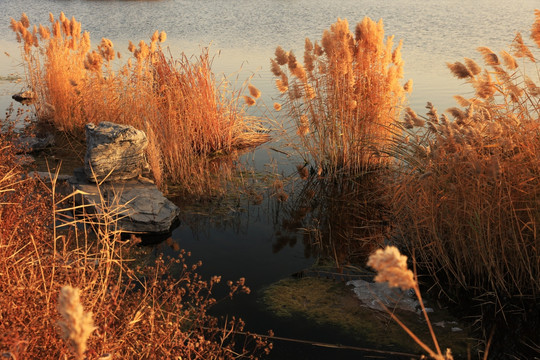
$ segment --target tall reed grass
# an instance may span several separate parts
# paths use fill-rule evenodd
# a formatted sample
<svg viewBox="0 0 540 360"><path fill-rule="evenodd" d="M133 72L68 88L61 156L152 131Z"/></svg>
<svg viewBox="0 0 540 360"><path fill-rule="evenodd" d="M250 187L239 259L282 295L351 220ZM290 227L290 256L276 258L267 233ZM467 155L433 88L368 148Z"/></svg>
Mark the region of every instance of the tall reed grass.
<svg viewBox="0 0 540 360"><path fill-rule="evenodd" d="M122 239L115 225L123 215L123 207L103 201L97 212L88 212L85 205L75 205L74 194L57 193L60 185L52 173L50 187L23 170L16 155L15 147L6 134L0 133L0 320L0 352L3 357L14 359L49 359L53 358L104 359L110 358L133 359L209 359L214 358L233 359L252 356L269 350L265 341L257 337L233 336L244 327L240 318L221 321L207 312L217 300L212 297L212 291L222 279L217 276L206 280L197 274L200 264L188 261L189 254L179 249L177 259L169 261L160 257L151 262L144 250L137 247L135 236L130 240ZM243 280L229 283L230 295L249 291ZM171 276L171 266L177 268L178 276Z"/></svg>
<svg viewBox="0 0 540 360"><path fill-rule="evenodd" d="M406 92L401 82L403 75L403 61L401 57L401 41L394 47L393 35L385 39L382 19L377 23L366 17L356 27L354 34L350 31L348 21L340 19L324 32L320 43L305 39L304 62L300 62L292 51L287 52L280 47L276 49L275 58L271 60L271 69L276 78L276 86L282 95L282 104L276 103L276 109L284 109L295 120L298 149L304 160L320 173L336 174L342 172L349 174L360 174L371 168L387 164L388 158L384 156L382 150L388 145L391 138L390 125L397 120ZM410 91L413 85L409 81L405 88Z"/></svg>
<svg viewBox="0 0 540 360"><path fill-rule="evenodd" d="M415 254L420 266L428 271L439 284L441 290L451 297L464 292L495 302L498 308L505 307L500 298L528 298L537 299L540 294L540 245L537 228L540 218L538 206L540 190L540 117L538 74L535 81L526 73L536 66L537 59L533 54L533 49L524 43L522 36L519 32L512 43L512 52L502 51L498 54L485 47L477 48L485 63L483 68L470 58L448 65L452 73L472 86L475 94L469 98L455 96L459 106L448 110L451 120L444 114L439 115L433 105L428 102L426 117L420 116L408 108L403 125L407 132L396 146L396 155L403 163L403 171L392 186L395 191L393 202L397 226L404 241ZM532 39L540 47L540 11L536 11L536 19L533 25Z"/></svg>
<svg viewBox="0 0 540 360"><path fill-rule="evenodd" d="M11 19L11 27L21 44L28 86L38 95L35 106L38 117L52 122L60 129L81 134L85 123L107 121L132 125L146 132L149 140L147 154L154 178L160 186L166 182L182 184L185 191L200 194L209 190L207 180L218 175L220 171L211 171L213 164L210 158L223 154L230 154L241 148L257 145L266 140L261 119L246 115L243 93L245 86L235 91L225 79L218 79L211 70L212 60L208 49L203 49L198 57L189 58L183 53L177 60L160 46L166 39L166 32L154 32L149 42L141 41L136 45L130 42L128 49L132 56L122 65L118 59L122 56L115 49L111 40L103 38L96 49L92 50L90 34L81 30L81 24L73 18L69 20L62 12L57 20L50 14L50 26L31 26L28 18L24 13L19 21Z"/></svg>

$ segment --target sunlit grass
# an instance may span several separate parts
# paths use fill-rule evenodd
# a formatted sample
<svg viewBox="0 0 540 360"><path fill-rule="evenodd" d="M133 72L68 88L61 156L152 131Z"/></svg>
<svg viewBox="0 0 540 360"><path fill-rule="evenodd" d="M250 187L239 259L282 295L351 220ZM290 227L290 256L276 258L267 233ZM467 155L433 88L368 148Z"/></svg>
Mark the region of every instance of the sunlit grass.
<svg viewBox="0 0 540 360"><path fill-rule="evenodd" d="M403 76L403 61L401 57L401 42L394 47L393 35L385 38L382 20L377 23L366 17L362 22L358 23L354 35L350 30L347 20L339 20L324 32L320 44L306 39L303 65L291 51L287 52L280 47L276 48L275 57L271 62L271 69L276 78L276 86L282 95L282 101L274 105L276 110L283 108L296 124L297 150L307 163L321 173L336 175L340 173L357 175L375 167L387 164L389 159L382 154L391 139L391 125L398 119L406 91L401 83ZM412 85L409 81L405 87L409 91Z"/></svg>
<svg viewBox="0 0 540 360"><path fill-rule="evenodd" d="M121 205L107 202L103 197L94 212L83 205L77 205L74 198L78 193L68 194L56 192L60 187L55 174L51 174L51 184L47 186L40 180L31 176L19 165L14 146L5 134L0 134L0 319L0 351L3 357L14 359L40 359L63 358L90 359L118 358L127 359L209 359L213 358L234 359L255 354L266 347L266 342L257 337L235 338L232 334L243 329L243 321L234 318L222 323L206 312L217 301L211 294L222 278L215 276L205 281L197 273L200 262L189 262L190 253L177 249L175 260L153 259L144 250L137 247L137 238L123 239L115 225L125 212ZM243 279L228 283L230 295L250 291ZM171 276L173 266L177 275Z"/></svg>

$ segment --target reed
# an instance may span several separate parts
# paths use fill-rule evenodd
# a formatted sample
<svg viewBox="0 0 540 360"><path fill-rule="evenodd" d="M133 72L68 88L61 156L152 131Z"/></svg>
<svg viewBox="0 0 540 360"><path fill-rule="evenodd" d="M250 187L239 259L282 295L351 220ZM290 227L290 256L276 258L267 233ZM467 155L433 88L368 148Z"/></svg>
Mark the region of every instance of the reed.
<svg viewBox="0 0 540 360"><path fill-rule="evenodd" d="M406 131L400 142L396 144L395 153L403 164L398 181L393 183L394 195L393 203L397 226L404 242L416 255L419 265L430 273L448 297L466 292L503 307L502 298L537 299L540 293L540 245L537 234L537 225L540 220L538 208L540 189L540 164L538 155L540 151L539 88L527 73L536 62L532 49L523 42L522 35L518 33L512 45L513 54L504 51L497 54L484 46L478 49L484 61L483 67L471 59L448 65L453 75L468 82L476 93L470 98L455 96L460 107L448 109L448 114L439 115L433 105L428 103L426 116L419 116L409 108L402 124ZM537 41L540 22L540 12L537 11L532 35Z"/></svg>
<svg viewBox="0 0 540 360"><path fill-rule="evenodd" d="M60 129L81 135L85 124L109 121L131 125L146 132L150 143L147 152L153 175L160 186L169 183L182 184L185 192L201 194L213 189L209 181L225 172L215 171L216 165L210 160L218 155L228 155L239 149L257 145L267 140L261 120L246 114L242 93L248 90L253 97L261 96L257 89L245 85L238 90L233 89L226 79L217 79L211 69L212 59L208 49L203 49L198 57L189 58L183 53L178 60L166 54L161 45L166 39L166 33L156 31L151 37L149 42L141 41L136 46L130 42L128 49L131 55L123 65L119 59L122 55L116 51L111 40L103 38L93 51L89 32L82 32L80 23L73 18L69 20L62 12L57 20L50 14L50 27L40 25L31 27L28 19L24 13L19 21L11 19L11 27L22 46L22 55L25 65L27 85L38 95L34 107L39 118L53 123Z"/></svg>
<svg viewBox="0 0 540 360"><path fill-rule="evenodd" d="M297 142L297 149L307 163L321 173L336 174L340 172L351 174L361 174L370 168L388 164L388 158L382 154L391 139L390 125L397 120L405 95L405 89L400 83L403 77L403 61L401 57L401 41L394 47L393 35L385 39L382 19L377 23L366 17L357 26L354 34L350 31L348 21L340 19L324 32L320 44L306 39L303 63L298 60L292 51L287 52L280 47L276 49L275 58L271 60L271 69L276 78L276 86L282 95L282 104L274 105L276 109L284 108L295 123ZM406 88L412 90L410 81Z"/></svg>
<svg viewBox="0 0 540 360"><path fill-rule="evenodd" d="M235 318L223 323L207 312L218 300L212 297L212 292L220 282L220 276L206 280L197 274L200 263L187 260L190 254L178 249L176 259L171 261L160 258L149 260L145 250L136 246L138 238L123 239L116 227L117 220L123 216L123 208L103 198L96 211L90 211L86 205L74 202L78 194L58 193L61 186L52 173L49 186L26 171L19 165L14 146L6 134L0 133L0 315L0 351L3 357L17 359L83 358L161 359L168 358L201 359L219 358L234 359L267 351L266 342L257 337L233 337L234 332L243 330L243 322ZM231 295L250 291L243 279L228 284ZM171 266L177 268L178 276L171 276Z"/></svg>

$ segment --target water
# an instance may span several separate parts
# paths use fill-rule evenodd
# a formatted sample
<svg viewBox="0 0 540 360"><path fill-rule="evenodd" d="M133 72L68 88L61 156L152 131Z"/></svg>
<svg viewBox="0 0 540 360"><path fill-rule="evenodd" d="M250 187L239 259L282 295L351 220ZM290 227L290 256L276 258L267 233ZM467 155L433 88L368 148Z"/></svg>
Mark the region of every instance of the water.
<svg viewBox="0 0 540 360"><path fill-rule="evenodd" d="M26 12L32 23L48 24L48 12L57 16L63 10L68 17L75 16L90 33L95 45L103 36L111 39L123 54L127 54L127 43L149 38L155 30L164 30L168 35L167 43L173 53L197 54L202 45L221 52L215 61L214 70L219 73L239 75L240 82L252 75L252 83L263 92L263 99L270 107L277 95L269 68L269 61L277 45L302 55L305 36L315 41L338 18L347 18L352 26L366 16L376 19L383 18L386 33L404 41L405 78L414 79L414 91L408 102L420 114L427 100L442 110L455 105L451 95L467 95L472 91L459 80L452 78L445 64L467 57L480 60L475 50L479 46L487 46L496 51L507 49L517 30L527 34L534 19L535 0L478 1L396 0L342 0L338 1L308 0L169 0L157 1L47 0L30 0L19 2L0 0L0 108L6 108L11 101L10 96L22 86L7 79L13 75L23 76L14 35L8 27L10 17L19 18L22 12ZM283 206L268 192L262 205L238 206L234 202L226 204L228 210L215 214L185 215L182 225L173 232L173 240L183 248L192 251L194 259L203 259L203 275L221 275L228 280L245 276L253 291L251 296L241 296L234 302L222 306L217 310L241 314L247 321L250 330L263 332L271 327L281 336L301 337L326 342L345 341L341 334L328 327L305 329L304 320L284 322L266 312L259 299L261 288L311 266L316 261L301 235L282 229ZM357 353L278 343L272 357L282 359L352 358ZM265 165L274 160L279 172L289 176L294 165L278 153L265 149L254 154L255 167L260 170L274 170ZM165 242L154 249L174 256L174 251Z"/></svg>

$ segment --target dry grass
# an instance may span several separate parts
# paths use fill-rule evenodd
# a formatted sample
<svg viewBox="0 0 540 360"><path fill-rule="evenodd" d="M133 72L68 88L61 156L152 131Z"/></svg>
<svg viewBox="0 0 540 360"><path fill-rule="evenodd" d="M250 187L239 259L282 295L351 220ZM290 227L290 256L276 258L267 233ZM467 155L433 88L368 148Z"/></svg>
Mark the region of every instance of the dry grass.
<svg viewBox="0 0 540 360"><path fill-rule="evenodd" d="M166 55L160 44L166 40L166 33L155 32L148 43L142 40L137 46L131 43L128 49L132 55L124 65L119 64L120 53L117 53L112 42L104 37L95 50L91 50L90 34L81 30L81 24L73 18L69 21L62 12L57 20L50 14L50 26L31 27L28 19L24 13L20 21L12 20L11 26L21 44L28 86L37 93L36 110L38 117L52 122L59 128L82 135L84 124L108 121L132 125L146 132L150 142L147 152L149 162L155 179L160 186L166 182L181 183L186 192L201 194L209 190L208 180L220 174L210 159L217 155L230 154L241 148L257 145L267 140L260 120L245 114L242 92L247 89L233 90L226 80L217 80L211 69L212 59L207 49L203 49L199 57L189 58L183 54L176 60L170 55ZM258 90L249 88L250 93L257 95Z"/></svg>
<svg viewBox="0 0 540 360"><path fill-rule="evenodd" d="M57 193L53 175L51 188L24 172L18 164L13 147L4 135L0 135L0 317L0 351L5 358L23 359L69 358L72 354L81 359L115 358L130 359L159 359L172 358L195 359L233 359L253 356L267 345L260 338L234 337L234 332L243 328L242 320L220 321L206 312L216 301L210 293L221 280L218 276L206 281L195 273L201 263L189 264L186 253L179 250L177 259L169 262L159 258L154 261L143 261L144 251L136 247L136 239L122 240L115 228L117 219L122 216L122 208L113 204L104 205L91 215L84 206L76 206L72 195L64 196ZM248 292L243 279L229 283L231 293ZM171 266L176 266L179 276L171 276ZM138 262L133 262L141 251Z"/></svg>
<svg viewBox="0 0 540 360"><path fill-rule="evenodd" d="M403 63L400 52L401 42L394 48L393 36L385 39L382 20L377 23L366 17L362 22L357 24L355 34L351 33L347 20L339 20L323 33L321 45L306 38L303 65L292 52L286 52L280 47L276 48L275 58L271 62L271 70L277 78L276 86L282 95L282 104L273 105L278 109L283 107L294 120L299 144L298 149L306 162L322 173L336 174L340 172L351 174L361 174L369 168L385 164L389 161L381 152L387 145L391 137L390 126L398 117L404 98L405 91L400 82L403 77ZM411 82L406 87L411 89Z"/></svg>
<svg viewBox="0 0 540 360"><path fill-rule="evenodd" d="M447 110L453 120L439 114L430 103L426 117L420 117L409 109L405 117L404 126L408 131L396 149L397 155L403 162L403 172L395 184L394 208L398 227L404 240L415 253L420 265L428 270L450 297L463 290L486 298L498 300L511 297L538 297L540 293L540 245L537 226L540 221L538 206L540 199L540 117L539 88L533 80L526 75L526 68L536 63L531 49L524 43L519 33L513 43L513 55L504 51L497 55L485 46L478 49L485 63L484 69L471 59L447 65L455 76L468 82L476 90L473 98L455 97L464 109L454 108ZM540 26L540 12L536 11L535 30Z"/></svg>

